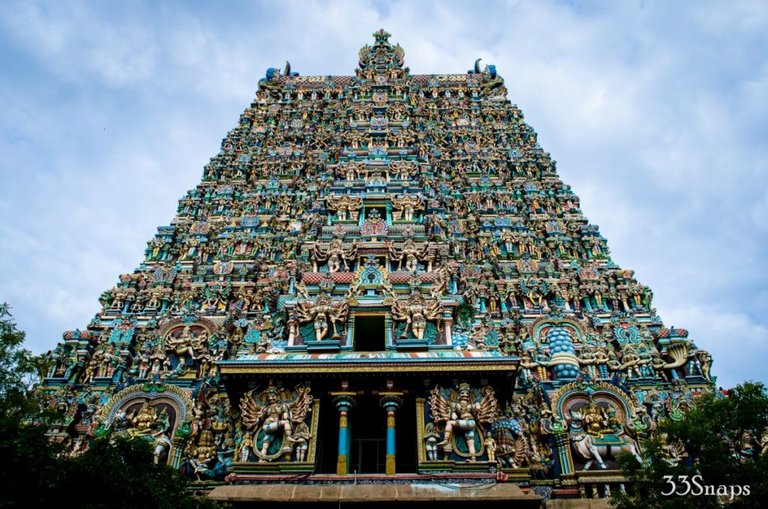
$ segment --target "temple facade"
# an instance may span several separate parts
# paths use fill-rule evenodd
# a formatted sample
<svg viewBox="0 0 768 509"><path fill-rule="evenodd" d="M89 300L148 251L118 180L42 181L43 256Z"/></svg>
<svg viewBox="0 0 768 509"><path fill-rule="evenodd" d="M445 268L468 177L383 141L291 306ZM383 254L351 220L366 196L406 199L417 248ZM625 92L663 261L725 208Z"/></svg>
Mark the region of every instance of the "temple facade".
<svg viewBox="0 0 768 509"><path fill-rule="evenodd" d="M150 240L142 263L100 296L101 309L86 328L65 332L61 343L49 353L51 365L41 391L62 418L50 424L50 438L66 443L72 455L85 450L93 439L111 433L145 439L153 445L156 461L169 464L225 500L273 500L282 496L324 500L318 487L336 483L341 494L352 479L374 498L397 488L403 500L420 500L418 486L438 494L445 484L494 488L497 500L525 499L535 506L542 497L602 497L623 483L614 457L622 450L637 455L660 418L678 418L712 387L710 354L696 347L685 330L665 326L652 306L652 291L611 259L606 241L581 212L578 197L558 177L554 162L538 143L492 64L455 75L416 75L404 66L404 51L381 29L361 52L353 76L300 76L289 68L268 70L254 98L204 170L201 183L181 198L176 216ZM296 485L292 495L278 495L285 485ZM478 498L453 492L450 499Z"/></svg>

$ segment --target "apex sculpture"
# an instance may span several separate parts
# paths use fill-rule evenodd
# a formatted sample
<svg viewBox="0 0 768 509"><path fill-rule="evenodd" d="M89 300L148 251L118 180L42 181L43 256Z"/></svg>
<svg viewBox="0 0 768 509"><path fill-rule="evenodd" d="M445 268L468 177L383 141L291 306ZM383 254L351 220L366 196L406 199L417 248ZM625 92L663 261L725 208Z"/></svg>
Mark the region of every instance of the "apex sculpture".
<svg viewBox="0 0 768 509"><path fill-rule="evenodd" d="M412 483L457 480L468 483L506 482L601 494L621 480L613 454L621 449L637 454L661 417L678 417L695 404L695 395L712 387L710 354L696 347L685 330L665 326L652 306L652 292L612 260L605 240L581 212L578 197L557 176L554 160L541 148L493 65L454 75L413 75L404 64L404 50L382 29L360 51L354 76L301 76L290 69L268 69L254 98L204 170L201 183L183 196L171 224L159 227L138 268L100 296L101 309L86 328L65 332L62 341L50 354L51 368L41 390L61 418L51 424L50 438L67 443L71 455L84 451L96 436L124 433L151 442L157 458L210 487L222 483L343 482L349 478Z"/></svg>

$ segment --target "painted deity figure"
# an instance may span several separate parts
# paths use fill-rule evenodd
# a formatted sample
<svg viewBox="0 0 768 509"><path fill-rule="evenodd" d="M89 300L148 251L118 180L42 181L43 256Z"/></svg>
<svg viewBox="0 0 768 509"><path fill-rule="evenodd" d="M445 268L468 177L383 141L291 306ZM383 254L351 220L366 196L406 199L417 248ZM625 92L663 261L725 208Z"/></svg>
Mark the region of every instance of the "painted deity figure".
<svg viewBox="0 0 768 509"><path fill-rule="evenodd" d="M438 443L441 441L442 437L437 431L434 423L430 422L425 426L424 438L426 454L429 461L438 461Z"/></svg>
<svg viewBox="0 0 768 509"><path fill-rule="evenodd" d="M392 306L392 314L394 322L406 322L400 335L401 338L407 338L410 331L417 340L424 339L428 320L435 320L439 329L442 318L443 310L440 302L436 300L427 303L420 293L413 293L407 301L395 300Z"/></svg>
<svg viewBox="0 0 768 509"><path fill-rule="evenodd" d="M163 348L162 345L158 344L153 352L149 355L150 373L153 377L161 375L166 370L170 369L170 361Z"/></svg>
<svg viewBox="0 0 768 509"><path fill-rule="evenodd" d="M638 463L642 463L637 444L623 432L623 426L616 426L617 416L613 417L615 430L609 424L609 419L601 408L592 400L588 405L579 409L570 409L569 414L568 432L574 452L586 461L583 470L588 470L595 461L602 470L607 468L603 459L621 452L628 452L634 456ZM603 437L608 434L614 435L614 440L619 439L620 443L603 444Z"/></svg>
<svg viewBox="0 0 768 509"><path fill-rule="evenodd" d="M185 361L187 357L192 360L197 359L193 347L193 335L189 326L185 326L182 331L178 336L169 336L166 341L166 350L175 353L179 358L180 363Z"/></svg>
<svg viewBox="0 0 768 509"><path fill-rule="evenodd" d="M167 410L163 408L159 411L146 400L138 410L126 415L124 411L118 413L113 423L115 430L119 432L126 432L133 438L140 438L150 442L153 450L153 456L155 464L167 461L168 455L172 444L170 435L172 427Z"/></svg>
<svg viewBox="0 0 768 509"><path fill-rule="evenodd" d="M307 459L307 455L309 447L309 441L311 437L310 431L308 425L304 422L300 422L296 427L292 439L294 444L295 458L296 462L305 462Z"/></svg>
<svg viewBox="0 0 768 509"><path fill-rule="evenodd" d="M435 445L442 448L447 453L453 450L452 439L457 432L463 436L466 446L466 453L469 461L475 461L478 454L476 438L483 444L485 438L476 436L479 424L490 424L494 422L498 405L493 388L486 386L482 388L482 397L480 401L476 401L468 384L464 383L459 385L458 394L453 394L450 402L442 395L439 387L435 387L431 392L429 402L434 422L445 423L443 440Z"/></svg>
<svg viewBox="0 0 768 509"><path fill-rule="evenodd" d="M357 213L362 206L362 198L360 197L341 195L343 196L333 196L328 198L327 201L329 209L336 211L338 220L343 221L350 219L357 219ZM354 170L350 170L354 173Z"/></svg>
<svg viewBox="0 0 768 509"><path fill-rule="evenodd" d="M323 292L321 292L314 302L309 301L299 303L296 308L296 315L300 323L307 323L312 322L314 327L316 341L321 341L331 332L333 339L339 339L341 336L336 324L345 324L348 314L349 306L346 301L334 303L330 296Z"/></svg>
<svg viewBox="0 0 768 509"><path fill-rule="evenodd" d="M583 421L586 427L587 433L594 437L601 437L605 429L606 419L600 407L595 402L591 402L583 411Z"/></svg>
<svg viewBox="0 0 768 509"><path fill-rule="evenodd" d="M253 434L246 432L242 436L238 451L238 458L240 462L248 462L251 452L253 452Z"/></svg>
<svg viewBox="0 0 768 509"><path fill-rule="evenodd" d="M263 457L266 456L269 447L279 432L282 431L285 439L289 442L293 439L291 437L292 429L290 419L290 411L287 405L278 401L277 390L273 389L267 391L267 397L268 405L262 408L257 423L256 427L260 426L265 435L262 444L261 451L262 461L264 461Z"/></svg>
<svg viewBox="0 0 768 509"><path fill-rule="evenodd" d="M348 249L344 249L342 242L338 239L334 239L330 243L327 248L323 248L316 244L312 251L312 259L315 266L315 272L317 272L317 262L327 262L328 272L333 273L339 272L343 266L345 271L349 270L349 261L354 259L357 253L357 243L353 242L352 246Z"/></svg>
<svg viewBox="0 0 768 509"><path fill-rule="evenodd" d="M420 249L413 240L408 239L399 250L394 246L389 246L389 252L392 259L398 261L398 270L402 270L403 260L405 260L405 269L409 272L417 272L419 260L423 260L427 257L429 246L425 245Z"/></svg>
<svg viewBox="0 0 768 509"><path fill-rule="evenodd" d="M136 429L139 434L145 434L152 426L158 417L155 408L150 405L147 400L133 418L131 418L132 427Z"/></svg>
<svg viewBox="0 0 768 509"><path fill-rule="evenodd" d="M292 451L294 444L298 444L299 450L297 457L304 461L306 457L306 445L310 437L308 428L300 426L305 420L313 400L309 387L297 386L294 392L282 391L271 384L257 399L253 397L253 391L246 393L240 403L242 424L249 430L253 430L250 440L254 452L259 458L259 462L274 460L281 455ZM245 446L241 446L241 459L247 459L250 450ZM275 446L276 451L271 451L272 446L279 443L279 447Z"/></svg>
<svg viewBox="0 0 768 509"><path fill-rule="evenodd" d="M424 200L419 196L408 195L398 196L396 195L392 197L392 203L395 209L402 212L402 217L404 221L413 221L415 211L423 206Z"/></svg>

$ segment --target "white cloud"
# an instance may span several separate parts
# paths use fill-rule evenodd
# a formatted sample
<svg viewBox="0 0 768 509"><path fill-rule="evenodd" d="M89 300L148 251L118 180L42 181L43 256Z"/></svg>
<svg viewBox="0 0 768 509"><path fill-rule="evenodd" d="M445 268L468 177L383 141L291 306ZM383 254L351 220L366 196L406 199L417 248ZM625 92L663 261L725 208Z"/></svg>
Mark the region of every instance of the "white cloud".
<svg viewBox="0 0 768 509"><path fill-rule="evenodd" d="M0 89L4 112L0 122L0 215L0 285L36 351L49 349L64 329L84 327L98 307L97 296L138 264L155 227L169 222L183 193L198 182L203 166L251 99L266 68L288 61L302 74L352 74L357 62L357 50L384 26L406 50L406 63L414 73L462 73L479 57L496 65L511 94L539 135L540 144L557 160L561 177L580 195L585 212L607 238L615 260L653 288L660 316L688 329L702 347L711 347L723 382L745 362L753 376L768 381L758 365L743 357L741 345L763 353L768 318L754 310L765 304L768 276L761 266L768 255L768 40L768 9L760 0L733 2L724 10L720 2L666 3L486 2L481 9L467 2L270 2L236 6L132 3L130 8L84 2L7 2L0 6L0 56L5 64Z"/></svg>
<svg viewBox="0 0 768 509"><path fill-rule="evenodd" d="M768 355L768 328L743 312L729 312L721 306L701 307L687 305L679 306L670 304L665 311L667 318L667 324L689 329L696 327L699 333L695 339L697 345L710 351L714 358L713 374L718 376L718 385L725 387L731 387L745 380L765 380L764 360Z"/></svg>

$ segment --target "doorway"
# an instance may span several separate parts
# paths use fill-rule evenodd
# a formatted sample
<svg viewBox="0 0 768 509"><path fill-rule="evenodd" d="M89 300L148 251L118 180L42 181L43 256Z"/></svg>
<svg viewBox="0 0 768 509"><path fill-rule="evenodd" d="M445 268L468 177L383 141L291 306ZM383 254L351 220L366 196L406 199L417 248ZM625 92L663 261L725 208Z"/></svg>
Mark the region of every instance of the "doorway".
<svg viewBox="0 0 768 509"><path fill-rule="evenodd" d="M318 473L331 474L336 474L337 470L338 450L339 415L330 398L322 398L318 427L316 468Z"/></svg>
<svg viewBox="0 0 768 509"><path fill-rule="evenodd" d="M364 352L380 352L385 350L385 319L384 315L356 315L354 327L354 350Z"/></svg>
<svg viewBox="0 0 768 509"><path fill-rule="evenodd" d="M418 451L417 434L416 403L415 398L405 395L403 403L396 413L396 432L395 436L396 452L396 473L416 473L418 462L417 455Z"/></svg>
<svg viewBox="0 0 768 509"><path fill-rule="evenodd" d="M367 395L358 400L358 404L352 411L350 422L351 433L350 462L349 473L368 474L385 474L386 462L386 412L378 405L378 398Z"/></svg>

